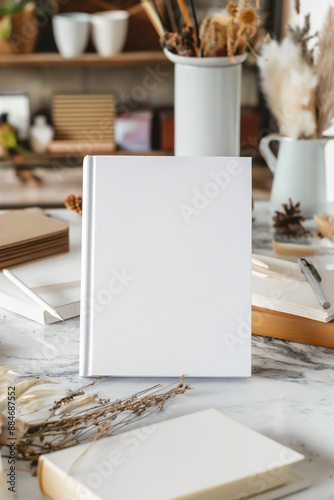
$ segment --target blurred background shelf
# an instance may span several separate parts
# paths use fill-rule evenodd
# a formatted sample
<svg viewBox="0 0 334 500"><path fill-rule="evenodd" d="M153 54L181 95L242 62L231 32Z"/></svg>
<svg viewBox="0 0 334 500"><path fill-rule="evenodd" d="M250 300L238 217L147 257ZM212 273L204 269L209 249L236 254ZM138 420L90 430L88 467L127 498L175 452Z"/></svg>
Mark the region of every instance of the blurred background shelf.
<svg viewBox="0 0 334 500"><path fill-rule="evenodd" d="M0 201L0 209L21 208L32 206L38 206L50 208L57 208L64 207L64 201L66 197L71 194L82 194L82 166L73 166L69 169L63 158L55 157L56 161L48 166L42 165L38 167L35 163L34 167L21 165L14 168L8 168L0 169L0 184L1 188ZM255 163L252 170L253 174L253 196L255 200L268 200L269 196L272 179L272 175L269 169L263 169L263 166ZM153 152L152 150L151 154L165 154L161 151ZM119 154L132 154L127 152L119 152Z"/></svg>
<svg viewBox="0 0 334 500"><path fill-rule="evenodd" d="M0 203L0 209L21 208L32 206L40 206L46 208L57 208L64 207L64 199L70 194L81 194L82 190L82 165L83 157L79 155L69 155L68 157L49 154L40 155L34 154L24 156L22 155L12 158L0 160L0 184L1 188ZM163 156L173 154L170 152L153 150L145 152L130 152L121 150L117 150L112 154L119 155L148 155Z"/></svg>
<svg viewBox="0 0 334 500"><path fill-rule="evenodd" d="M124 52L112 57L104 57L100 56L96 53L86 53L73 58L63 58L60 54L55 52L23 54L0 54L0 67L35 66L47 67L54 66L66 67L81 66L94 66L105 67L112 66L116 67L143 66L153 64L171 65L161 49L156 51L142 51Z"/></svg>
<svg viewBox="0 0 334 500"><path fill-rule="evenodd" d="M25 128L19 138L20 144L28 150L31 146L28 141L30 128L38 115L43 115L55 130L55 140L61 140L59 117L54 118L53 103L55 96L74 95L112 95L115 99L115 115L120 121L122 135L114 139L119 149L113 153L109 151L105 154L128 155L172 155L174 144L174 67L167 59L160 47L157 35L139 1L135 0L69 0L62 2L52 1L56 7L55 13L82 12L90 13L111 8L129 8L130 17L128 34L123 53L110 57L102 57L94 51L92 40L88 44L86 53L70 59L63 58L56 50L51 19L40 29L35 52L19 54L0 54L1 79L0 98L7 107L8 95L18 96L26 102L26 110L20 105L16 106L15 111L9 110L8 122L18 129ZM66 155L67 148L53 154L29 154L0 158L0 208L11 208L36 205L53 207L62 206L67 194L81 194L83 154L97 154L93 149L80 149L74 147ZM272 175L259 158L258 144L263 132L268 130L268 118L260 98L256 66L249 57L249 64L244 64L242 81L241 140L242 156L253 156L253 167L255 198L267 197ZM129 152L124 149L136 149L136 144L129 147L124 138L128 138L126 124L135 122L134 131L146 140L145 144L146 152ZM86 119L80 123L80 140L92 144L101 130L93 120ZM262 17L268 31L273 32L273 24L277 2L263 0ZM197 5L205 14L212 1L204 0ZM162 7L164 0L156 0ZM69 122L74 121L71 114ZM14 119L15 112L19 118ZM151 133L147 132L150 125Z"/></svg>
<svg viewBox="0 0 334 500"><path fill-rule="evenodd" d="M21 208L32 206L37 206L53 208L64 207L65 198L70 194L81 194L82 190L82 167L72 168L49 168L37 167L23 170L9 169L0 169L0 182L1 188L0 205L0 209Z"/></svg>
<svg viewBox="0 0 334 500"><path fill-rule="evenodd" d="M10 158L4 158L0 159L0 169L8 167L9 168L14 167L18 169L26 167L32 168L36 167L51 167L55 165L62 166L66 168L73 166L76 167L82 165L83 157L82 155L75 153L66 155L52 154L51 153L45 154L40 154L30 153L32 154L14 156ZM165 156L174 154L171 151L153 150L141 152L133 151L116 150L112 155L132 155ZM112 154L109 152L105 154ZM94 152L90 153L94 155Z"/></svg>

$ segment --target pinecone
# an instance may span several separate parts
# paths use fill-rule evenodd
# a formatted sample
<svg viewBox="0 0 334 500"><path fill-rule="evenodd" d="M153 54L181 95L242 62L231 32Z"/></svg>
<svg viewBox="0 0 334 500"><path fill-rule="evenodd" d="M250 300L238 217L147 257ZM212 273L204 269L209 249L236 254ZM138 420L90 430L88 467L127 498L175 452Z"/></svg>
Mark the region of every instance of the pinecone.
<svg viewBox="0 0 334 500"><path fill-rule="evenodd" d="M65 202L65 207L70 210L78 214L82 215L82 196L72 195L70 195L66 197Z"/></svg>
<svg viewBox="0 0 334 500"><path fill-rule="evenodd" d="M276 215L273 218L274 223L273 226L276 230L277 233L282 234L297 236L304 236L310 234L308 230L307 232L301 223L306 219L301 215L300 202L294 205L290 198L288 204L282 204L285 212L275 211Z"/></svg>

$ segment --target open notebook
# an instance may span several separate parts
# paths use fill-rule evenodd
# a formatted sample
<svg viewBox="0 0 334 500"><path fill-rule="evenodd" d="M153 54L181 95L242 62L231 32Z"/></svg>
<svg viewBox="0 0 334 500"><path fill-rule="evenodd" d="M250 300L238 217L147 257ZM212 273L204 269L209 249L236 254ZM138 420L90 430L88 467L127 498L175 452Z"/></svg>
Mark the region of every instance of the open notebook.
<svg viewBox="0 0 334 500"><path fill-rule="evenodd" d="M78 316L80 312L80 271L81 237L81 222L79 219L77 224L72 224L70 231L70 251L64 254L44 259L28 264L13 268L12 271L15 275L49 304L57 310L64 319ZM43 324L49 324L58 321L15 285L0 272L0 307L21 315Z"/></svg>
<svg viewBox="0 0 334 500"><path fill-rule="evenodd" d="M302 274L298 264L280 259L259 255L252 255L263 263L269 265L269 272L277 273L282 275L282 280L278 276L260 277L260 275L254 272L254 268L260 271L256 266L253 266L252 279L252 305L262 308L299 316L313 320L324 322L328 322L334 319L334 272L326 269L318 269L322 279L321 286L327 299L331 304L330 309L323 309L317 299L311 287ZM310 257L309 262L313 261Z"/></svg>

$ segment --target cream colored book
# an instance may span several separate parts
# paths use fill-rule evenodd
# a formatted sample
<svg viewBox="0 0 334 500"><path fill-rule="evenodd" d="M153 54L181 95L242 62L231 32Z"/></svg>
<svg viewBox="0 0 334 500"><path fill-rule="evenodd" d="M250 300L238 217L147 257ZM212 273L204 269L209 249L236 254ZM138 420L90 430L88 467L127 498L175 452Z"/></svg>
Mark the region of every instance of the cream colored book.
<svg viewBox="0 0 334 500"><path fill-rule="evenodd" d="M63 498L93 500L234 500L253 496L262 500L271 500L305 487L305 483L290 472L291 465L304 459L302 455L232 420L216 410L209 409L123 433L96 441L89 449L86 444L42 456L39 461L38 474L41 491L47 499L56 500Z"/></svg>

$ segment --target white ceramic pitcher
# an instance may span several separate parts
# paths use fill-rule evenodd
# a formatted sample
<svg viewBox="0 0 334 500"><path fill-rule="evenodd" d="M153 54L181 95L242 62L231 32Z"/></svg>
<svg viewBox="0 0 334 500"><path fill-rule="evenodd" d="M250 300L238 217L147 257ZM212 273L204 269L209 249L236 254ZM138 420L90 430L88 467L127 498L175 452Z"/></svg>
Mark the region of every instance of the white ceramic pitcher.
<svg viewBox="0 0 334 500"><path fill-rule="evenodd" d="M325 151L326 142L334 138L305 139L300 139L296 140L288 137L272 134L263 138L260 143L260 151L274 175L270 203L270 209L271 213L282 209L282 204L287 202L290 197L294 203L300 202L302 213L305 217L312 217L317 213L327 213L326 176ZM274 155L270 147L271 141L279 141L279 146L278 157Z"/></svg>

